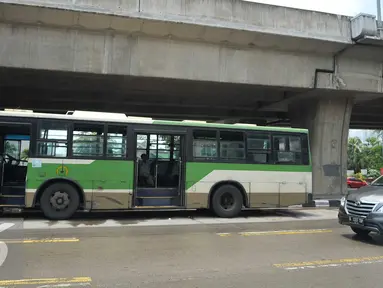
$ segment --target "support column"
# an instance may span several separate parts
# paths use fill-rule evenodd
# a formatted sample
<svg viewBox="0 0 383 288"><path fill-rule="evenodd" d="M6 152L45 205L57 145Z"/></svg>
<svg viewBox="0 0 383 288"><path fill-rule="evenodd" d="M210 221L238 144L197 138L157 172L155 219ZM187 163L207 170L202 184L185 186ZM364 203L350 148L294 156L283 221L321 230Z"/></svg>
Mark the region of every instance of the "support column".
<svg viewBox="0 0 383 288"><path fill-rule="evenodd" d="M314 198L328 198L344 195L347 191L347 149L348 135L350 120L353 104L353 99L349 97L335 97L330 99L317 97L293 103L289 107L289 111L292 127L309 129L310 147L312 160L313 178L313 185L312 190Z"/></svg>

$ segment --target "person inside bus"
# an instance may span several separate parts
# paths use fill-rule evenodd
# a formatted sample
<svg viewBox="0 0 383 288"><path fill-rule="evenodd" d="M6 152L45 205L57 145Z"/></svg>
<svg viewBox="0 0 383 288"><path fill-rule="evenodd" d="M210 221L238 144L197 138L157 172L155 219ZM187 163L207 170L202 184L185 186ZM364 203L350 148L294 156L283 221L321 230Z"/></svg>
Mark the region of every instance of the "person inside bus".
<svg viewBox="0 0 383 288"><path fill-rule="evenodd" d="M139 163L139 176L141 184L145 187L153 187L154 185L154 181L153 177L150 172L150 162L149 162L147 154L142 154L141 157L141 159Z"/></svg>

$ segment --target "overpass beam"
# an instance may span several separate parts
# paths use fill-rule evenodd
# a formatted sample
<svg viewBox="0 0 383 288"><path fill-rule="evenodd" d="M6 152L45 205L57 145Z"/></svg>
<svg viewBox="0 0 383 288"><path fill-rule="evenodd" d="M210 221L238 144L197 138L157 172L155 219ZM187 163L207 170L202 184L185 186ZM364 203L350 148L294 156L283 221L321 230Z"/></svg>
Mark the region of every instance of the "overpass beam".
<svg viewBox="0 0 383 288"><path fill-rule="evenodd" d="M315 198L335 197L346 194L347 188L346 180L347 174L347 147L349 126L353 104L353 99L350 97L336 97L329 98L321 98L317 97L308 101L300 100L289 105L289 111L292 127L309 129L310 137L310 147L312 159L313 179L312 193Z"/></svg>

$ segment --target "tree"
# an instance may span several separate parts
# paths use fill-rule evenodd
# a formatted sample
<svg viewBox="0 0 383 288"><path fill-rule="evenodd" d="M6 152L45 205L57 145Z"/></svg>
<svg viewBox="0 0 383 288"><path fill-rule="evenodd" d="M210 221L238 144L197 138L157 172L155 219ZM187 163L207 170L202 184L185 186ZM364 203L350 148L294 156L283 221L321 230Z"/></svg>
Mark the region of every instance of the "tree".
<svg viewBox="0 0 383 288"><path fill-rule="evenodd" d="M362 169L367 169L367 175L378 175L380 168L383 168L383 164L382 143L379 137L374 136L367 139L364 143L357 137L349 138L348 145L348 170L354 170L354 173L360 173Z"/></svg>
<svg viewBox="0 0 383 288"><path fill-rule="evenodd" d="M348 169L350 170L354 170L354 173L360 173L361 169L364 168L365 164L365 160L363 156L364 156L363 145L362 141L357 137L353 137L348 139L348 147L347 151L348 155Z"/></svg>
<svg viewBox="0 0 383 288"><path fill-rule="evenodd" d="M29 149L25 149L21 152L21 155L20 159L25 161L26 160L29 158Z"/></svg>
<svg viewBox="0 0 383 288"><path fill-rule="evenodd" d="M382 146L381 141L376 137L371 137L366 140L366 141L363 146L363 158L367 168L370 169L379 170L383 167Z"/></svg>
<svg viewBox="0 0 383 288"><path fill-rule="evenodd" d="M374 130L374 135L375 133L376 138L381 139L383 138L383 130Z"/></svg>
<svg viewBox="0 0 383 288"><path fill-rule="evenodd" d="M6 141L5 143L5 147L4 148L5 154L7 154L12 156L17 152L17 148L16 145L10 142Z"/></svg>

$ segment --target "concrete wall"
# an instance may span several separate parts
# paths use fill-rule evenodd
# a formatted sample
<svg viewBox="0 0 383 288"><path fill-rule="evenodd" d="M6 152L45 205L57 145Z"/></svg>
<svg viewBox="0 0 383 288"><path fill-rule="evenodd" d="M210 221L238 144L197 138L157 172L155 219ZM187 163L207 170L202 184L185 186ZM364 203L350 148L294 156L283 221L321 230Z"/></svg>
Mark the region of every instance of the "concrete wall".
<svg viewBox="0 0 383 288"><path fill-rule="evenodd" d="M234 29L299 37L347 43L351 43L351 25L349 17L342 16L325 13L308 11L239 0L110 0L106 1L96 0L1 0L0 3L6 3L40 7L53 8L96 13L107 15L114 15L164 21Z"/></svg>
<svg viewBox="0 0 383 288"><path fill-rule="evenodd" d="M366 59L366 55L378 55L382 58L381 48L350 45L350 20L346 17L241 1L185 0L131 0L127 1L71 0L45 0L25 1L0 0L0 3L10 3L27 4L27 6L0 4L0 38L0 66L10 67L155 77L254 84L300 88L314 88L314 82L318 84L315 88L353 90L373 92L382 92L382 68L378 58ZM337 56L333 65L334 55L346 48L347 52ZM317 69L335 72L314 73ZM45 8L55 7L60 9Z"/></svg>
<svg viewBox="0 0 383 288"><path fill-rule="evenodd" d="M369 92L376 92L383 93L383 46L357 44L349 47L338 56L336 63L336 72L340 80L345 85L344 89L349 90Z"/></svg>
<svg viewBox="0 0 383 288"><path fill-rule="evenodd" d="M257 27L267 33L283 34L293 36L326 39L329 41L336 41L349 42L350 36L350 25L348 17L334 15L270 5L238 0L164 0L160 1L156 0L141 0L141 11L143 14L160 15L165 15L169 18L174 17L182 17L196 21L207 20L218 23L220 21L227 22L226 26L241 24Z"/></svg>
<svg viewBox="0 0 383 288"><path fill-rule="evenodd" d="M303 127L309 129L310 137L310 146L312 158L313 174L313 193L314 197L333 196L346 194L347 189L346 179L347 177L347 146L349 126L353 103L353 99L349 97L340 97L336 95L321 98L321 94L307 102L303 100L291 104L289 110L291 121L293 127Z"/></svg>
<svg viewBox="0 0 383 288"><path fill-rule="evenodd" d="M89 72L94 73L162 77L181 79L242 83L305 88L312 87L315 69L331 69L332 59L331 55L300 54L267 49L240 49L211 44L167 39L152 38L143 36L127 37L110 33L100 33L74 29L68 30L30 26L0 24L0 52L0 66L80 72Z"/></svg>

